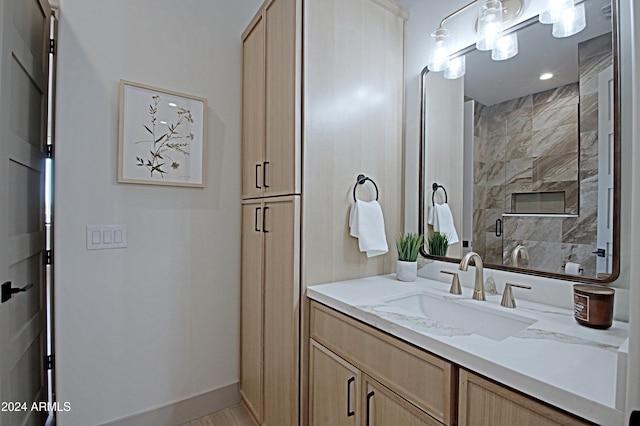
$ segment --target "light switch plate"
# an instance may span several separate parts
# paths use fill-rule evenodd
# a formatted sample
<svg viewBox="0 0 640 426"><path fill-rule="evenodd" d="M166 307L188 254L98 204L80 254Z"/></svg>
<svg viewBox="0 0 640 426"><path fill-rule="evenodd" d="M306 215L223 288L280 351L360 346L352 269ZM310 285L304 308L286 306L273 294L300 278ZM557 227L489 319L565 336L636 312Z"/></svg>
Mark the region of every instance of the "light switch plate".
<svg viewBox="0 0 640 426"><path fill-rule="evenodd" d="M123 248L127 247L127 229L126 225L86 225L86 244L87 250L93 250L108 249Z"/></svg>

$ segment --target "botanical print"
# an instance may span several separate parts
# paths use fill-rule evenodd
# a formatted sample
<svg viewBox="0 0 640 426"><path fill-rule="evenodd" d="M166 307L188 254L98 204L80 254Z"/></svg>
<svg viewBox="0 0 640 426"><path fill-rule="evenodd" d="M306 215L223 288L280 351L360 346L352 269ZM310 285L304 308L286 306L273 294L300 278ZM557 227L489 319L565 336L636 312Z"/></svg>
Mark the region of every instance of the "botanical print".
<svg viewBox="0 0 640 426"><path fill-rule="evenodd" d="M118 182L204 187L204 172L203 165L204 155L206 99L188 96L133 83L121 81L121 96L119 160Z"/></svg>
<svg viewBox="0 0 640 426"><path fill-rule="evenodd" d="M162 177L168 173L165 165L169 162L173 170L177 170L180 166L180 160L174 158L175 154L181 154L184 156L189 156L189 142L195 138L193 132L179 134L180 126L186 123L194 123L191 111L183 108L177 108L177 118L175 123L168 124L164 124L166 130L162 133L163 129L160 125L167 122L163 121L158 122L158 105L161 99L160 95L152 95L153 103L149 105L150 126L143 124L144 129L150 134L151 139L138 141L135 144L152 144L153 148L149 152L150 155L146 158L136 156L136 165L142 167L146 167L150 173L150 177L154 177L154 173L158 174ZM158 137L159 132L162 134Z"/></svg>

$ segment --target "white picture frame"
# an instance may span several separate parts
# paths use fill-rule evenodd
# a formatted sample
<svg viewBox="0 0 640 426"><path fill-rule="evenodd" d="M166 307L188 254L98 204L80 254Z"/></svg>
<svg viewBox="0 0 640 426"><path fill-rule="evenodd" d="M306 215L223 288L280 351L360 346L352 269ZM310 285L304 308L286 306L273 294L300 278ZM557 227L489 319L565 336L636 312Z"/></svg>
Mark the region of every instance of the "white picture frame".
<svg viewBox="0 0 640 426"><path fill-rule="evenodd" d="M207 99L129 81L121 80L119 86L119 134L118 157L118 182L125 183L198 187L205 187L206 129Z"/></svg>

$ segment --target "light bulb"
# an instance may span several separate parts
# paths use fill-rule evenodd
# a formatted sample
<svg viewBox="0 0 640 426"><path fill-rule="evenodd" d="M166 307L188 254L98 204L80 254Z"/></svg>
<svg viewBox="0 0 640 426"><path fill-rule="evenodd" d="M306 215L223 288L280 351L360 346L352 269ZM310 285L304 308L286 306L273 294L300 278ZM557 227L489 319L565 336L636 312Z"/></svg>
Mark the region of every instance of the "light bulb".
<svg viewBox="0 0 640 426"><path fill-rule="evenodd" d="M569 37L578 33L586 27L586 19L584 2L574 7L567 9L563 12L561 20L553 24L552 35L557 38Z"/></svg>
<svg viewBox="0 0 640 426"><path fill-rule="evenodd" d="M479 50L492 50L495 46L496 41L499 37L502 29L503 18L502 15L503 11L502 6L502 2L498 0L487 0L482 5L480 9L478 23L478 39L476 43L476 48Z"/></svg>
<svg viewBox="0 0 640 426"><path fill-rule="evenodd" d="M435 38L435 48L433 52L431 60L428 66L429 71L437 72L444 71L448 67L449 59L449 55L448 48L446 44L446 38L449 34L445 28L438 28L431 36Z"/></svg>
<svg viewBox="0 0 640 426"><path fill-rule="evenodd" d="M444 74L445 79L456 79L461 77L465 74L466 70L466 63L465 56L463 55L450 59L449 66L445 69Z"/></svg>
<svg viewBox="0 0 640 426"><path fill-rule="evenodd" d="M553 24L560 21L565 10L573 8L573 0L548 0L548 8L539 15L539 22L545 24Z"/></svg>
<svg viewBox="0 0 640 426"><path fill-rule="evenodd" d="M491 55L492 59L497 61L501 60L505 60L510 58L514 56L518 53L518 49L517 32L512 33L501 37L496 41L496 47L492 51Z"/></svg>

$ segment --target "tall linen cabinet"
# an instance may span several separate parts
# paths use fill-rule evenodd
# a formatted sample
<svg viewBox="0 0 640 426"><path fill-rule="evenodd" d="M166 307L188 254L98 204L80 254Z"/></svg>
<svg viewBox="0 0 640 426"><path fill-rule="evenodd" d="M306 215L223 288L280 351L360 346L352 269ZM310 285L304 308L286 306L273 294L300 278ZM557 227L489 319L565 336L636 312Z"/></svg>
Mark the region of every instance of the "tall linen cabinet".
<svg viewBox="0 0 640 426"><path fill-rule="evenodd" d="M240 388L242 399L258 423L271 426L307 424L308 304L304 290L308 285L393 272L395 267L394 237L403 230L404 36L407 13L392 0L266 0L242 35L243 51L241 326ZM348 220L356 176L361 173L374 180L379 188L378 200L384 212L386 233L390 250L386 255L369 258L359 251L357 239L349 236ZM368 183L357 188L357 198L367 200L377 197L374 187Z"/></svg>

